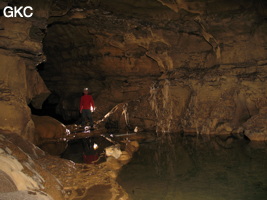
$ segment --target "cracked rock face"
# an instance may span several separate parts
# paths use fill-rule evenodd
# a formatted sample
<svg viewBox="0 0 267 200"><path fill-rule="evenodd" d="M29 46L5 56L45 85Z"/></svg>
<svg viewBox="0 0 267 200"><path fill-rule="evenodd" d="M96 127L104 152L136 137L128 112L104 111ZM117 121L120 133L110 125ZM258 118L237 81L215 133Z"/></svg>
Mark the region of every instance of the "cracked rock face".
<svg viewBox="0 0 267 200"><path fill-rule="evenodd" d="M138 126L148 130L155 130L159 132L177 132L181 131L205 134L229 134L243 126L245 122L258 113L266 104L266 70L267 58L266 45L267 41L266 32L266 4L262 2L240 1L224 1L214 0L205 3L201 1L167 1L163 0L137 1L102 1L81 2L76 4L64 16L56 18L49 18L48 32L44 40L45 52L47 56L47 61L41 74L49 89L61 97L57 110L67 119L74 119L78 117L78 107L80 94L83 87L88 87L95 99L97 108L95 118L99 119L118 103L128 103L129 121L133 127Z"/></svg>

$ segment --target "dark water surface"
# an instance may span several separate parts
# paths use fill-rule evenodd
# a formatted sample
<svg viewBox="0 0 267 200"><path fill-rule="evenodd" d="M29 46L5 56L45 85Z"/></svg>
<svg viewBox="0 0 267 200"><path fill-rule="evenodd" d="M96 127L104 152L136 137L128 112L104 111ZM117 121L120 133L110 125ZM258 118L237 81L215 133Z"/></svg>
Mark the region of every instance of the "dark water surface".
<svg viewBox="0 0 267 200"><path fill-rule="evenodd" d="M118 178L118 182L123 186L133 200L267 200L267 147L266 143L258 143L230 138L211 137L186 137L182 136L177 138L166 138L160 141L145 144L141 144L140 149L134 156L131 162L122 169Z"/></svg>

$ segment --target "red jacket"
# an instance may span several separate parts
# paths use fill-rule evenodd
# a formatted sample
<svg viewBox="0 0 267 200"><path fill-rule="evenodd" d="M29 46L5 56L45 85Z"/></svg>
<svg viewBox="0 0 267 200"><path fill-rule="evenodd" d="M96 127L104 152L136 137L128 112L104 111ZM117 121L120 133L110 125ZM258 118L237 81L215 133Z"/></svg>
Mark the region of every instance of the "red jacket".
<svg viewBox="0 0 267 200"><path fill-rule="evenodd" d="M81 97L80 104L80 110L85 109L91 109L91 105L94 109L94 103L93 99L91 95L84 95Z"/></svg>

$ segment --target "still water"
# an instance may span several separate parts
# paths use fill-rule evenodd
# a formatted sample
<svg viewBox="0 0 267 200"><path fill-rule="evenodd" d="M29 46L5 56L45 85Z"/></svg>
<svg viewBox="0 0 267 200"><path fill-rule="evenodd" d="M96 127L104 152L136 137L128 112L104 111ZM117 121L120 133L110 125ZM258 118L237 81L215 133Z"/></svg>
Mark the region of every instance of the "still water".
<svg viewBox="0 0 267 200"><path fill-rule="evenodd" d="M267 200L267 143L256 143L238 139L231 138L209 137L200 137L180 136L175 138L166 137L162 139L152 143L141 144L140 149L134 156L131 162L122 169L118 178L118 181L127 192L133 200Z"/></svg>

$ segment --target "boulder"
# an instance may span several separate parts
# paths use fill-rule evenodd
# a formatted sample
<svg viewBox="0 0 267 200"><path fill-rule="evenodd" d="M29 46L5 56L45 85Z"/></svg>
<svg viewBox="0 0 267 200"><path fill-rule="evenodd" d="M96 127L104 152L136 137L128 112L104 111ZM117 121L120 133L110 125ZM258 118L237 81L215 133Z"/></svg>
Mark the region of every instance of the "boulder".
<svg viewBox="0 0 267 200"><path fill-rule="evenodd" d="M59 155L66 149L67 145L67 141L64 140L64 137L68 134L66 127L62 123L55 119L51 117L47 116L40 116L32 115L32 117L35 127L35 144L37 145L45 151L53 155Z"/></svg>
<svg viewBox="0 0 267 200"><path fill-rule="evenodd" d="M66 126L57 120L49 116L40 116L32 115L32 118L35 125L35 132L37 139L38 137L38 142L36 143L41 144L42 142L42 140L49 139L56 139L63 138L67 134L66 130Z"/></svg>
<svg viewBox="0 0 267 200"><path fill-rule="evenodd" d="M267 107L265 107L260 110L259 114L255 115L248 120L243 124L244 129L244 133L246 137L247 137L252 141L267 141Z"/></svg>

